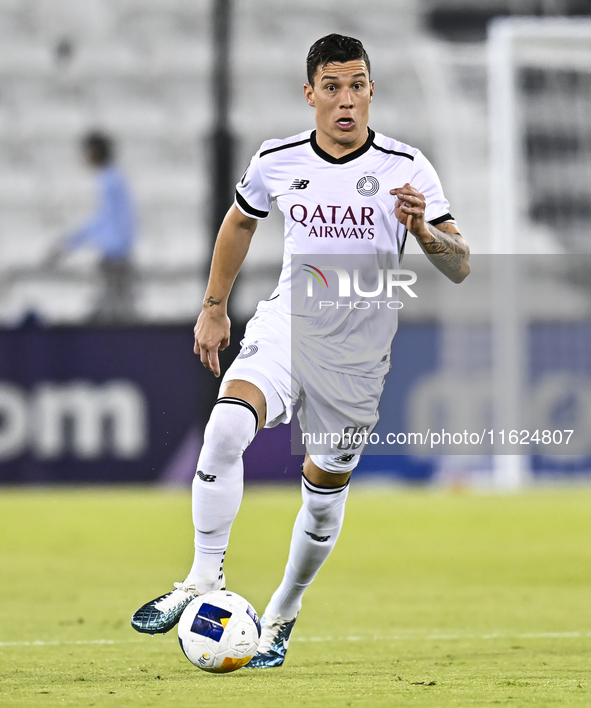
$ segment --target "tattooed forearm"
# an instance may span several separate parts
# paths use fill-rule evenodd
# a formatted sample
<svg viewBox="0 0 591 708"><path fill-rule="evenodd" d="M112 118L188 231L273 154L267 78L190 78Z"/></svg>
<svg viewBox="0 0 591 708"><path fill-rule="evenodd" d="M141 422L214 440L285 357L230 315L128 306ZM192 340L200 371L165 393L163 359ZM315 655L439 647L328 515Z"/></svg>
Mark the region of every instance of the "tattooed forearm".
<svg viewBox="0 0 591 708"><path fill-rule="evenodd" d="M431 239L420 242L421 247L437 268L450 277L455 280L452 274L458 274L467 267L467 260L469 252L468 246L459 232L455 230L451 230L451 224L446 226L446 232L429 224L428 228Z"/></svg>
<svg viewBox="0 0 591 708"><path fill-rule="evenodd" d="M221 300L216 300L211 296L210 296L205 300L205 304L210 306L211 307L221 304Z"/></svg>
<svg viewBox="0 0 591 708"><path fill-rule="evenodd" d="M422 244L425 251L428 255L436 257L439 262L446 265L451 269L456 270L460 270L464 255L457 244L446 234L440 232L430 241Z"/></svg>

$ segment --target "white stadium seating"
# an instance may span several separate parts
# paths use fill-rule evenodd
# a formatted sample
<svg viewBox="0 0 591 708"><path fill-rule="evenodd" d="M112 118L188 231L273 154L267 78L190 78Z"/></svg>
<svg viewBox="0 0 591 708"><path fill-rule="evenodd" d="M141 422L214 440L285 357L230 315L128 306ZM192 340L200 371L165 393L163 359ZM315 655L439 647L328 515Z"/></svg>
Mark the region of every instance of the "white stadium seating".
<svg viewBox="0 0 591 708"><path fill-rule="evenodd" d="M204 0L2 0L0 7L0 258L0 324L14 325L32 310L51 323L82 323L92 303L93 280L90 256L71 256L53 275L39 268L52 245L91 212L94 197L92 179L79 154L79 140L88 129L102 128L116 138L120 161L136 197L141 226L134 258L138 274L137 299L140 318L145 322L190 321L198 313L211 245L208 207L211 197L208 138L212 130L211 84L212 52L211 2ZM372 109L372 127L422 148L439 169L455 213L475 242L486 242L486 94L472 86L485 80L483 45L455 47L427 36L422 27L421 4L410 0L374 0L369 7L348 1L278 3L267 0L235 0L231 62L234 72L230 120L239 146L234 169L237 179L262 140L291 134L313 126L313 115L301 96L307 48L320 36L334 30L363 38L372 59L377 93ZM258 298L268 296L278 272L282 246L281 221L275 217L261 225L245 269L235 307L246 317ZM468 170L473 189L469 195L461 188Z"/></svg>

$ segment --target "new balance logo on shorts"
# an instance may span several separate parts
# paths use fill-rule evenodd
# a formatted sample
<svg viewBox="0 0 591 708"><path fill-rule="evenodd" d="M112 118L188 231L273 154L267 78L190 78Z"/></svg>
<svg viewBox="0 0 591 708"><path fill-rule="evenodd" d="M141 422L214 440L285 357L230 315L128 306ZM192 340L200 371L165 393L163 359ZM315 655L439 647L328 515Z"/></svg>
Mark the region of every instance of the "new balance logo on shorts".
<svg viewBox="0 0 591 708"><path fill-rule="evenodd" d="M294 189L299 190L301 190L306 189L309 184L310 180L300 179L295 179L290 187L290 190Z"/></svg>
<svg viewBox="0 0 591 708"><path fill-rule="evenodd" d="M197 470L196 475L204 482L213 482L217 479L216 475L208 474L206 474L199 470Z"/></svg>
<svg viewBox="0 0 591 708"><path fill-rule="evenodd" d="M311 532L306 531L304 532L314 540L318 542L325 542L329 540L330 536L319 536Z"/></svg>

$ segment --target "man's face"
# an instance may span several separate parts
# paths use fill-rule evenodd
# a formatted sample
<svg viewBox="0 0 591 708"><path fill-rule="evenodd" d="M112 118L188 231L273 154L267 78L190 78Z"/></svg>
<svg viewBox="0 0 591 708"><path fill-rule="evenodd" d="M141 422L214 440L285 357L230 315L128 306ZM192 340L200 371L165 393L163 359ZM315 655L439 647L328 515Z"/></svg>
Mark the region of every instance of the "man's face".
<svg viewBox="0 0 591 708"><path fill-rule="evenodd" d="M89 147L84 147L84 158L86 162L90 167L97 168L101 167L103 164L103 160L97 155L96 151Z"/></svg>
<svg viewBox="0 0 591 708"><path fill-rule="evenodd" d="M319 67L316 73L313 86L305 83L304 94L309 105L315 108L317 134L317 138L334 145L353 150L364 144L367 138L367 128L369 117L369 105L373 96L374 84L369 78L369 73L366 63L360 59L343 63L330 63L323 67Z"/></svg>

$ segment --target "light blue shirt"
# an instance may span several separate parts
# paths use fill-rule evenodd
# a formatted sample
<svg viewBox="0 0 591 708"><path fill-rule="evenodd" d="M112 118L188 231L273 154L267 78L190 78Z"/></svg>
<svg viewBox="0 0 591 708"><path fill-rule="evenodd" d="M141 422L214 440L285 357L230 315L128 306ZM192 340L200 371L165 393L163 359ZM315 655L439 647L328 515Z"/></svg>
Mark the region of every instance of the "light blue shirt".
<svg viewBox="0 0 591 708"><path fill-rule="evenodd" d="M68 237L64 245L65 249L70 251L82 245L91 245L97 249L103 258L111 260L128 260L136 233L136 213L125 180L118 168L112 164L100 169L98 174L99 192L99 206L92 218Z"/></svg>

